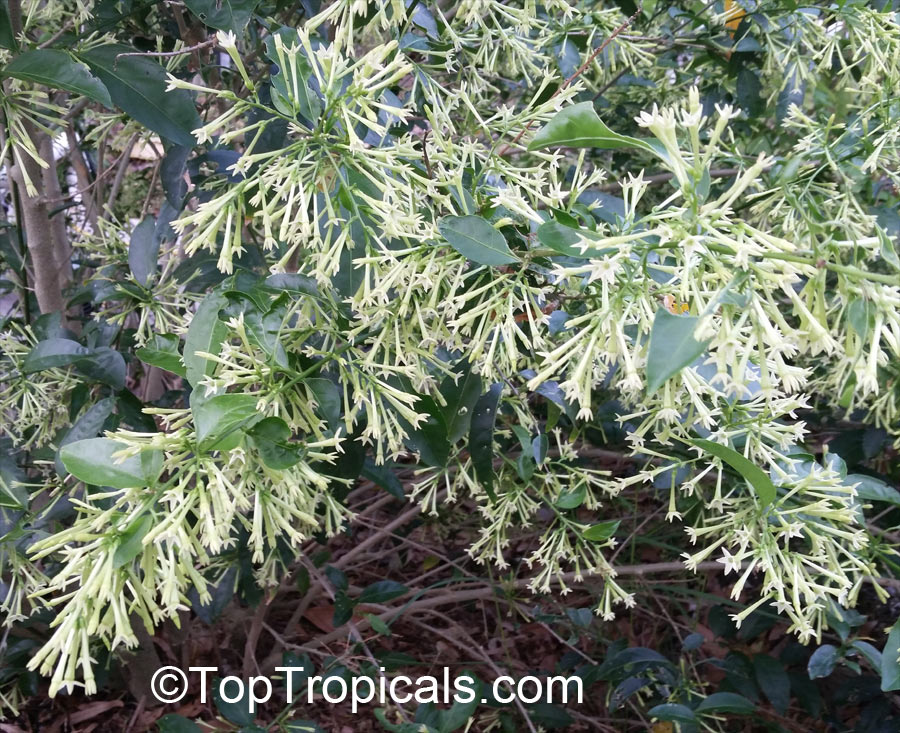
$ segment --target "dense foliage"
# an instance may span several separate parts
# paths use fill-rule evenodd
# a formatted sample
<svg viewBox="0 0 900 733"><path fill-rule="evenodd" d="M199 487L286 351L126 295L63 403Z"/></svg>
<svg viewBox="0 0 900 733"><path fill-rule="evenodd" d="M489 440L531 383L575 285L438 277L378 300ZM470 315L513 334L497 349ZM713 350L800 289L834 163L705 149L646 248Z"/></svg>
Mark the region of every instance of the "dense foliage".
<svg viewBox="0 0 900 733"><path fill-rule="evenodd" d="M480 597L496 618L540 622L571 653L561 665L605 689L606 703L590 711L482 707L451 719L474 730L643 725L653 718L684 730L728 730L730 716L763 710L770 730L802 730L826 715L834 729L895 730L900 669L894 588L900 397L900 16L891 2L556 2L278 2L190 0L179 3L8 1L0 7L2 143L10 191L0 251L5 272L0 367L4 700L10 713L31 695L100 694L128 648L159 666L150 633L168 637L193 617L213 624L229 605L250 615L242 672L253 670L267 613L286 597L302 616L314 598L329 596L346 655L325 658L322 668L371 672L371 642L408 618L438 635ZM652 603L682 620L650 644L623 633L617 621ZM387 730L454 730L432 707L377 712ZM659 571L683 575L698 595L689 602L632 579ZM874 691L800 709L832 673L836 689L874 678ZM459 598L443 619L415 613L434 591ZM293 648L270 622L266 666ZM718 673L671 658L702 646ZM258 718L276 731L296 712L276 710ZM753 650L722 652L727 640L760 636ZM371 547L378 572L351 562ZM367 524L388 502L392 513L380 526ZM429 530L404 546L414 521ZM236 728L253 724L218 709Z"/></svg>

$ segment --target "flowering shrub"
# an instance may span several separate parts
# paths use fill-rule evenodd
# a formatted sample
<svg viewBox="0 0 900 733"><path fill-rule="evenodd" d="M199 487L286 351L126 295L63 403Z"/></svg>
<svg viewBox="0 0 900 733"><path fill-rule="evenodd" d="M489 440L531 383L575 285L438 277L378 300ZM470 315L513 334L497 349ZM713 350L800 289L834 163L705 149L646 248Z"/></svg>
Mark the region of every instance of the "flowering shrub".
<svg viewBox="0 0 900 733"><path fill-rule="evenodd" d="M391 489L405 469L407 497L429 515L468 525L467 556L487 572L523 579L534 594L564 593L597 575L592 608L606 622L641 600L617 571L617 556L640 531L622 531L638 492L653 491L663 521L679 526L685 571L719 562L729 582L737 627L757 610L776 610L801 642L820 641L839 608L854 608L865 586L888 598L876 578L890 572L892 552L867 527L872 506L892 490L869 475L848 474L844 460L810 440L822 415L850 415L899 441L900 261L896 253L900 175L900 23L892 8L855 2L771 11L757 4L646 3L642 9L590 3L362 3L339 1L282 14L280 5L184 3L212 32L198 47L143 55L117 43L117 30L81 3L34 5L5 46L5 151L30 202L40 173L39 139L78 119L77 133L99 149L145 139L163 153L143 210L127 223L80 200L81 222L69 226L74 263L56 306L38 281L43 256L27 231L39 302L23 297L4 329L0 399L5 443L27 470L3 469L8 532L2 537L7 625L49 612L49 630L27 666L51 678L49 694L80 685L95 693L96 650L138 646L138 623L151 631L206 603L226 570L244 557L257 585L273 594L306 558L312 538L325 543L354 524L348 493L361 477ZM631 471L592 461L596 446L622 439ZM67 50L48 34L52 23L85 28ZM128 98L135 87L156 107ZM155 27L161 8L140 22Z"/></svg>

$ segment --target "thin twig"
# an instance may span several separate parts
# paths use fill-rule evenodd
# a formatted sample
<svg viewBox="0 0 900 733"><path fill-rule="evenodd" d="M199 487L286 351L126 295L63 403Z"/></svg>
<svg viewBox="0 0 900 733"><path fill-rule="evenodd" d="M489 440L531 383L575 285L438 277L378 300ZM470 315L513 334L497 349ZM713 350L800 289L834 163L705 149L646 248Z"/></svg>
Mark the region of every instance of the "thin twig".
<svg viewBox="0 0 900 733"><path fill-rule="evenodd" d="M171 57L175 57L192 53L199 50L214 45L218 39L214 36L205 41L191 46L184 47L175 51L163 52L126 52L117 54L114 64L114 69L121 57L133 57L137 56L144 57L161 57L166 58Z"/></svg>

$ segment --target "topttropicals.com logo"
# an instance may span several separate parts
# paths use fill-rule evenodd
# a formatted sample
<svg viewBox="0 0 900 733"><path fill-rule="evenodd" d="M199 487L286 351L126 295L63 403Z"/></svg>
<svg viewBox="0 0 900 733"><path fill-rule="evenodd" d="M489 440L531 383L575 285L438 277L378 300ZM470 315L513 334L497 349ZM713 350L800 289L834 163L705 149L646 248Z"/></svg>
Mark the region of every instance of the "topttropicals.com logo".
<svg viewBox="0 0 900 733"><path fill-rule="evenodd" d="M189 667L187 672L198 673L200 702L206 703L211 681L215 683L218 698L229 704L245 703L251 714L274 697L276 687L284 686L284 703L303 702L311 704L320 698L333 705L349 703L354 714L362 704L379 704L471 703L477 700L483 704L493 701L504 704L516 701L526 704L538 703L581 704L583 700L583 680L576 676L558 676L550 677L524 676L518 679L505 675L497 677L490 685L489 698L479 681L467 674L453 676L449 668L444 667L440 676L429 675L413 677L402 675L387 677L382 666L379 678L363 676L308 676L303 666L284 666L274 668L283 675L277 678L253 676L245 680L233 675L217 679L217 667ZM151 694L162 703L177 703L192 690L186 671L174 666L166 666L157 669L151 680ZM305 682L304 694L298 697L293 692L297 682Z"/></svg>

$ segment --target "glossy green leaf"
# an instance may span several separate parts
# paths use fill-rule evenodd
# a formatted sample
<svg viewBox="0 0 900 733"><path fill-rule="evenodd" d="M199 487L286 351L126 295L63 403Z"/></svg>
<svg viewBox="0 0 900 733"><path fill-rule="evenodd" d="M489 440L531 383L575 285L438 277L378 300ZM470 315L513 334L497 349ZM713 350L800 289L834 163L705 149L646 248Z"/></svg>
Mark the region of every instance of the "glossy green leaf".
<svg viewBox="0 0 900 733"><path fill-rule="evenodd" d="M586 496L586 486L582 483L561 494L554 504L559 509L567 510L576 509L582 505Z"/></svg>
<svg viewBox="0 0 900 733"><path fill-rule="evenodd" d="M376 464L372 458L367 457L364 463L361 471L361 475L374 483L402 502L406 500L403 485L398 478L395 472L395 468L392 462L388 462L384 464Z"/></svg>
<svg viewBox="0 0 900 733"><path fill-rule="evenodd" d="M332 623L335 628L342 626L347 623L352 619L356 603L354 600L349 598L345 591L341 590L335 594Z"/></svg>
<svg viewBox="0 0 900 733"><path fill-rule="evenodd" d="M751 714L755 711L756 707L752 701L741 695L729 692L720 692L709 695L706 699L702 700L695 710L696 713L711 713Z"/></svg>
<svg viewBox="0 0 900 733"><path fill-rule="evenodd" d="M113 567L118 568L132 561L142 551L142 541L153 525L153 517L149 514L143 514L132 522L119 537L119 543L116 548L113 559Z"/></svg>
<svg viewBox="0 0 900 733"><path fill-rule="evenodd" d="M81 358L90 354L91 350L74 341L63 338L49 338L36 344L22 362L22 372L26 374L40 371L51 368L56 368L71 365Z"/></svg>
<svg viewBox="0 0 900 733"><path fill-rule="evenodd" d="M858 651L871 665L873 669L880 672L883 665L883 656L881 652L871 644L862 640L855 640L849 645L854 649Z"/></svg>
<svg viewBox="0 0 900 733"><path fill-rule="evenodd" d="M116 398L109 397L95 403L82 414L58 443L57 447L56 462L57 471L62 475L67 475L59 454L63 447L71 443L97 436L115 406Z"/></svg>
<svg viewBox="0 0 900 733"><path fill-rule="evenodd" d="M410 588L402 584L391 580L382 580L374 583L366 587L362 592L358 598L358 603L374 603L378 604L385 603L408 593Z"/></svg>
<svg viewBox="0 0 900 733"><path fill-rule="evenodd" d="M218 30L231 31L239 35L245 28L260 0L185 0L185 6L207 25Z"/></svg>
<svg viewBox="0 0 900 733"><path fill-rule="evenodd" d="M230 722L240 726L248 726L253 724L254 716L250 711L250 686L244 682L242 691L237 681L230 680L225 683L224 690L220 678L215 678L212 683L213 699L216 708L223 717ZM234 702L227 702L222 695L223 691L229 700L234 700ZM235 699L241 691L241 696Z"/></svg>
<svg viewBox="0 0 900 733"><path fill-rule="evenodd" d="M870 300L860 298L856 298L851 301L847 308L847 319L854 331L864 340L868 339L873 327L875 318L875 307Z"/></svg>
<svg viewBox="0 0 900 733"><path fill-rule="evenodd" d="M9 440L4 438L0 438L0 506L18 509L27 509L29 501L29 490L25 484L26 476L17 463L17 457Z"/></svg>
<svg viewBox="0 0 900 733"><path fill-rule="evenodd" d="M584 530L583 535L586 539L594 541L606 541L615 534L620 524L621 520L611 520L604 522L598 523L591 526Z"/></svg>
<svg viewBox="0 0 900 733"><path fill-rule="evenodd" d="M127 446L117 441L105 438L91 438L70 443L60 450L60 457L66 469L77 478L89 484L120 489L150 487L155 486L163 466L163 452L158 450L143 451L137 455L130 456L123 460L112 456Z"/></svg>
<svg viewBox="0 0 900 733"><path fill-rule="evenodd" d="M18 48L18 44L12 26L8 5L8 0L0 0L0 47L14 50Z"/></svg>
<svg viewBox="0 0 900 733"><path fill-rule="evenodd" d="M288 442L291 436L291 430L285 421L278 417L273 416L262 419L247 430L262 460L268 467L279 470L287 469L299 462L300 458L299 446L292 445Z"/></svg>
<svg viewBox="0 0 900 733"><path fill-rule="evenodd" d="M528 145L528 150L532 151L551 147L600 148L604 149L635 148L659 155L658 148L649 141L619 134L613 131L599 118L591 102L583 102L565 108L539 130Z"/></svg>
<svg viewBox="0 0 900 733"><path fill-rule="evenodd" d="M284 69L275 44L273 35L266 39L265 44L267 58L278 67L278 72L271 77L272 102L278 111L287 116L299 115L313 125L322 114L322 104L318 95L311 89L309 82L314 75L311 64L303 52L296 55L294 68ZM281 36L285 46L297 45L301 46L295 29L283 28L275 33Z"/></svg>
<svg viewBox="0 0 900 733"><path fill-rule="evenodd" d="M760 468L745 457L731 448L712 441L700 439L693 439L691 443L725 462L741 475L755 489L762 508L771 504L776 498L776 489L770 477Z"/></svg>
<svg viewBox="0 0 900 733"><path fill-rule="evenodd" d="M242 428L246 428L262 417L257 411L256 406L258 399L255 395L238 393L217 395L207 398L202 398L195 392L192 396L191 403L199 451L230 450L240 442Z"/></svg>
<svg viewBox="0 0 900 733"><path fill-rule="evenodd" d="M438 229L445 240L458 252L470 260L479 264L490 266L509 264L518 261L509 248L503 235L485 219L478 216L470 215L468 216L446 216L438 222Z"/></svg>
<svg viewBox="0 0 900 733"><path fill-rule="evenodd" d="M212 373L215 363L198 353L217 354L227 332L226 325L219 320L219 311L227 305L227 299L219 290L210 293L200 304L192 319L186 335L183 360L186 367L186 377L192 386L196 386L203 377Z"/></svg>
<svg viewBox="0 0 900 733"><path fill-rule="evenodd" d="M95 349L91 349L88 354L76 360L75 365L80 372L94 380L111 386L117 391L124 389L127 369L124 358L120 352L108 347L100 347Z"/></svg>
<svg viewBox="0 0 900 733"><path fill-rule="evenodd" d="M648 711L648 715L657 720L664 721L695 723L696 717L693 711L684 705L673 703L666 703L653 707Z"/></svg>
<svg viewBox="0 0 900 733"><path fill-rule="evenodd" d="M536 464L539 465L543 464L547 456L549 449L549 439L546 433L540 433L532 439L531 446L532 456Z"/></svg>
<svg viewBox="0 0 900 733"><path fill-rule="evenodd" d="M133 47L117 44L98 46L80 55L94 73L105 85L114 104L146 127L177 144L193 147L196 141L190 131L200 127L201 123L192 97L186 90L166 91L167 83L165 67L145 56L123 56L119 54L136 52Z"/></svg>
<svg viewBox="0 0 900 733"><path fill-rule="evenodd" d="M290 689L292 697L296 697L306 688L309 678L315 674L315 665L308 654L298 655L292 652L284 652L282 656L282 666L294 668L290 681ZM287 687L286 673L285 675L285 687Z"/></svg>
<svg viewBox="0 0 900 733"><path fill-rule="evenodd" d="M840 657L838 649L831 644L825 644L817 648L810 657L808 661L807 668L809 678L813 679L827 677L832 673Z"/></svg>
<svg viewBox="0 0 900 733"><path fill-rule="evenodd" d="M791 695L791 685L785 666L782 662L766 654L758 654L753 657L752 663L756 682L771 704L779 713L784 714L789 706Z"/></svg>
<svg viewBox="0 0 900 733"><path fill-rule="evenodd" d="M886 692L900 689L900 644L900 620L892 626L882 653L881 666L881 690Z"/></svg>
<svg viewBox="0 0 900 733"><path fill-rule="evenodd" d="M55 90L63 90L82 95L112 109L113 104L105 84L93 74L87 66L64 51L53 49L34 49L16 56L0 71L2 75L43 85Z"/></svg>
<svg viewBox="0 0 900 733"><path fill-rule="evenodd" d="M496 382L475 403L469 431L469 450L476 477L491 499L496 499L493 489L494 472L493 465L494 452L493 447L493 438L496 414L502 390L502 384Z"/></svg>
<svg viewBox="0 0 900 733"><path fill-rule="evenodd" d="M154 334L143 347L137 349L134 354L146 364L160 368L183 377L187 374L179 349L179 338L173 334Z"/></svg>
<svg viewBox="0 0 900 733"><path fill-rule="evenodd" d="M555 220L550 220L539 226L536 233L539 242L544 246L566 256L582 258L589 258L614 251L611 247L601 250L589 247L583 250L579 245L583 243L585 239L593 239L588 230L573 228Z"/></svg>
<svg viewBox="0 0 900 733"><path fill-rule="evenodd" d="M900 492L880 479L862 474L848 474L842 482L846 485L856 485L857 498L867 501L880 501L896 505L900 505Z"/></svg>
<svg viewBox="0 0 900 733"><path fill-rule="evenodd" d="M482 381L480 375L471 371L470 365L466 362L461 366L462 372L455 377L447 376L440 385L440 392L446 403L441 409L444 415L447 426L447 436L450 442L454 443L463 437L468 431L474 407L482 392Z"/></svg>
<svg viewBox="0 0 900 733"><path fill-rule="evenodd" d="M700 320L699 316L676 315L661 307L656 313L651 330L646 370L647 384L647 394L652 396L667 379L673 377L703 354L711 340L697 341L693 334Z"/></svg>
<svg viewBox="0 0 900 733"><path fill-rule="evenodd" d="M131 235L128 252L129 267L136 281L145 288L157 270L160 241L155 235L156 222L154 217L148 215L136 226Z"/></svg>
<svg viewBox="0 0 900 733"><path fill-rule="evenodd" d="M185 179L186 165L192 148L184 145L171 145L160 164L159 175L166 198L169 204L178 212L182 209L188 189Z"/></svg>

